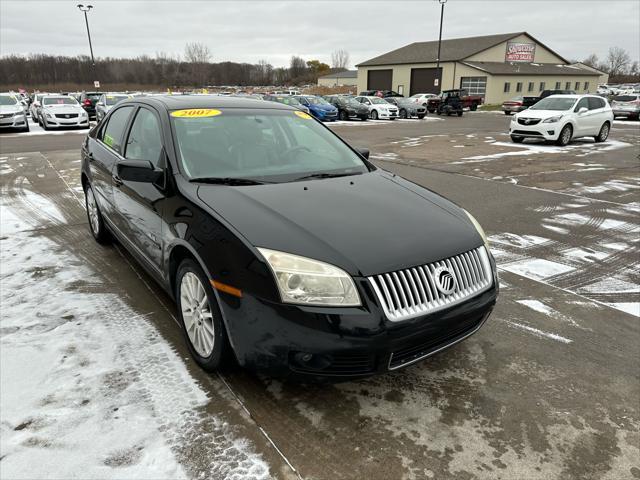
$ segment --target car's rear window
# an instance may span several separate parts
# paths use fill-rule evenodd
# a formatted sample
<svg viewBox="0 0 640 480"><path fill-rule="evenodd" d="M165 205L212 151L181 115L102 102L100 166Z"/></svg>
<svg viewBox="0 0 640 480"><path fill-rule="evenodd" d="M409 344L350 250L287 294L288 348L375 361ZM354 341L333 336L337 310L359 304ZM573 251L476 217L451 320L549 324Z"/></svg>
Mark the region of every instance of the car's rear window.
<svg viewBox="0 0 640 480"><path fill-rule="evenodd" d="M184 171L191 178L213 177L258 179L262 181L277 182L291 181L308 174L323 173L352 174L363 173L369 170L360 157L324 126L302 111L259 109L228 109L191 109L174 111L170 114Z"/></svg>
<svg viewBox="0 0 640 480"><path fill-rule="evenodd" d="M629 102L638 100L640 97L639 95L618 95L620 96L616 96L612 99L615 101L624 102Z"/></svg>
<svg viewBox="0 0 640 480"><path fill-rule="evenodd" d="M109 107L110 106L114 105L123 100L130 98L128 95L107 95L106 98L106 103Z"/></svg>

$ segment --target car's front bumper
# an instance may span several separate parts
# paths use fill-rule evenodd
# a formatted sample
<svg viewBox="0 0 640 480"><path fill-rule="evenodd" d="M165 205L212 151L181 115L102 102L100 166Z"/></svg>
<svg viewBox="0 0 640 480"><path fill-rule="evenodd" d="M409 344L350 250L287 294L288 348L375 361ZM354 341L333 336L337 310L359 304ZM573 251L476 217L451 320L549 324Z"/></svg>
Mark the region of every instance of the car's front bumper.
<svg viewBox="0 0 640 480"><path fill-rule="evenodd" d="M543 123L541 122L535 125L526 125L520 124L513 120L510 124L509 135L527 138L537 138L550 141L557 140L564 125L558 122L552 123Z"/></svg>
<svg viewBox="0 0 640 480"><path fill-rule="evenodd" d="M379 111L378 115L380 119L393 119L398 118L398 112L397 110L395 111Z"/></svg>
<svg viewBox="0 0 640 480"><path fill-rule="evenodd" d="M518 113L526 109L522 106L513 105L502 105L502 112Z"/></svg>
<svg viewBox="0 0 640 480"><path fill-rule="evenodd" d="M88 115L84 117L79 117L67 119L65 118L50 117L46 117L46 123L49 128L77 127L89 127L89 120Z"/></svg>
<svg viewBox="0 0 640 480"><path fill-rule="evenodd" d="M0 118L0 128L23 128L27 127L27 118L25 114L22 114L7 116L9 114L3 114Z"/></svg>
<svg viewBox="0 0 640 480"><path fill-rule="evenodd" d="M426 358L459 342L477 331L484 323L493 309L498 295L497 279L489 289L450 308L404 321L389 321L382 310L377 306L376 297L367 278L355 279L362 293L363 307L342 308L309 307L270 302L247 294L240 299L222 295L221 307L234 350L241 365L273 375L340 379L364 377L401 368Z"/></svg>

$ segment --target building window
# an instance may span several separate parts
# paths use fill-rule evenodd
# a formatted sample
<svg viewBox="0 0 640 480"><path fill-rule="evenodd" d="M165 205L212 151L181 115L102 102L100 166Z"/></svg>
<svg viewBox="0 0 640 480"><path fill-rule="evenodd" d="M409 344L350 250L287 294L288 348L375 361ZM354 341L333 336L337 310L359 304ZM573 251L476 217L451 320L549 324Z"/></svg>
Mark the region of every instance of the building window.
<svg viewBox="0 0 640 480"><path fill-rule="evenodd" d="M510 82L505 82L504 87L504 93L506 93L510 92L510 86L511 86Z"/></svg>
<svg viewBox="0 0 640 480"><path fill-rule="evenodd" d="M521 82L517 82L516 87L516 92L522 92L523 83Z"/></svg>
<svg viewBox="0 0 640 480"><path fill-rule="evenodd" d="M575 82L575 87L574 89L577 93L580 89L580 82L578 81Z"/></svg>
<svg viewBox="0 0 640 480"><path fill-rule="evenodd" d="M584 90L587 91L589 90L589 82L585 82L584 85Z"/></svg>
<svg viewBox="0 0 640 480"><path fill-rule="evenodd" d="M533 92L535 87L535 83L533 82L529 82L528 87L528 92Z"/></svg>
<svg viewBox="0 0 640 480"><path fill-rule="evenodd" d="M544 82L540 82L539 92L540 91L541 93L544 89L545 91L546 83Z"/></svg>
<svg viewBox="0 0 640 480"><path fill-rule="evenodd" d="M560 90L561 88L561 83L559 80L557 83L556 81L555 88L556 90Z"/></svg>
<svg viewBox="0 0 640 480"><path fill-rule="evenodd" d="M460 88L468 91L469 95L476 95L485 96L486 92L487 77L462 77L461 79Z"/></svg>
<svg viewBox="0 0 640 480"><path fill-rule="evenodd" d="M565 86L565 90L570 90L571 88L571 82L569 81L570 82L566 82Z"/></svg>

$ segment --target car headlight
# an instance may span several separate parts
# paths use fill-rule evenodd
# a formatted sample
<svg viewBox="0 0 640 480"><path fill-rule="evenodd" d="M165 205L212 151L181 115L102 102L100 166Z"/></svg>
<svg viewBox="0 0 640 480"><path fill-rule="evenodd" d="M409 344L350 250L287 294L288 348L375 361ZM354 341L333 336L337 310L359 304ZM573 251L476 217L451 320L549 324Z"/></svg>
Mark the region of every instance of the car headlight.
<svg viewBox="0 0 640 480"><path fill-rule="evenodd" d="M48 118L53 118L51 114L50 113L45 111L45 116Z"/></svg>
<svg viewBox="0 0 640 480"><path fill-rule="evenodd" d="M464 210L470 220L483 240L488 251L489 249L489 243L485 233L483 229L476 219L471 215L468 211Z"/></svg>
<svg viewBox="0 0 640 480"><path fill-rule="evenodd" d="M341 306L360 306L361 302L354 282L350 275L335 266L319 261L300 256L263 248L258 249L269 265L274 275L283 302L306 305Z"/></svg>
<svg viewBox="0 0 640 480"><path fill-rule="evenodd" d="M557 116L551 117L547 119L546 119L541 123L555 123L559 121L563 116L564 115L559 115Z"/></svg>

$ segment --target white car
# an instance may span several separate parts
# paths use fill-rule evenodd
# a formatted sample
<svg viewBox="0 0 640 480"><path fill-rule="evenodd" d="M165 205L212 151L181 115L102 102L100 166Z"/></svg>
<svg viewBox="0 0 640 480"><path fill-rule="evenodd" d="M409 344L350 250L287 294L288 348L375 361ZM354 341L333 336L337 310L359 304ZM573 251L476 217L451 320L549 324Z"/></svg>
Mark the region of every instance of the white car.
<svg viewBox="0 0 640 480"><path fill-rule="evenodd" d="M50 95L47 93L38 93L34 95L33 100L29 107L29 112L31 117L35 122L39 122L39 109L41 106L42 98L47 95Z"/></svg>
<svg viewBox="0 0 640 480"><path fill-rule="evenodd" d="M428 103L429 99L437 97L437 95L429 93L418 93L420 94L415 94L408 98L418 104L420 104L426 108Z"/></svg>
<svg viewBox="0 0 640 480"><path fill-rule="evenodd" d="M526 138L534 138L552 141L561 146L567 145L574 138L593 136L596 142L604 142L608 137L613 120L613 113L610 105L604 98L593 95L552 95L541 100L526 110L515 115L511 121L509 133L513 142L520 143Z"/></svg>
<svg viewBox="0 0 640 480"><path fill-rule="evenodd" d="M100 122L113 107L114 106L121 101L133 98L131 95L123 93L103 93L100 97L96 103L95 107L96 113L96 121Z"/></svg>
<svg viewBox="0 0 640 480"><path fill-rule="evenodd" d="M89 128L89 118L87 112L83 109L75 98L65 95L47 95L42 98L42 103L39 112L39 122L46 131L52 128L71 127Z"/></svg>
<svg viewBox="0 0 640 480"><path fill-rule="evenodd" d="M388 102L384 99L376 96L359 96L354 99L369 108L369 117L373 120L383 119L394 120L398 117L398 107Z"/></svg>
<svg viewBox="0 0 640 480"><path fill-rule="evenodd" d="M23 131L29 131L29 126L26 114L18 96L11 93L0 93L0 128L5 128L20 129Z"/></svg>

